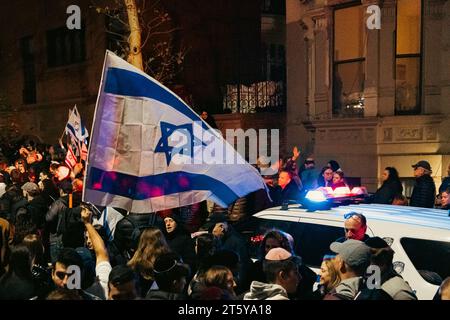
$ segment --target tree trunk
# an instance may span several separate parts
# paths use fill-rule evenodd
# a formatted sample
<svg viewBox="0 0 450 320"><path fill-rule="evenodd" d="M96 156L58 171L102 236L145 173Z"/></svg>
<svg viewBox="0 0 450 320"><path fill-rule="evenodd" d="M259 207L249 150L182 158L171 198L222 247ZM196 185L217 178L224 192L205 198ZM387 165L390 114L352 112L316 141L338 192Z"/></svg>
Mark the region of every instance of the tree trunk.
<svg viewBox="0 0 450 320"><path fill-rule="evenodd" d="M139 23L137 8L135 0L124 0L126 5L128 18L130 29L130 34L128 42L129 42L130 51L127 60L130 63L141 70L143 70L143 63L141 49L141 29Z"/></svg>

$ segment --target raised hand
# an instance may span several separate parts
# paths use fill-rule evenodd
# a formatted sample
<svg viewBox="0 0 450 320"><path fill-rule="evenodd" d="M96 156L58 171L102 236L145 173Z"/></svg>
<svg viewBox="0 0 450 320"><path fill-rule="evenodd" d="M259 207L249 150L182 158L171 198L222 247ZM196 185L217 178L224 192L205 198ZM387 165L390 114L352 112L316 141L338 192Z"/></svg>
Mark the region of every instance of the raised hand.
<svg viewBox="0 0 450 320"><path fill-rule="evenodd" d="M295 159L299 158L300 154L300 152L297 146L294 146L293 151L293 155L292 160L297 160Z"/></svg>

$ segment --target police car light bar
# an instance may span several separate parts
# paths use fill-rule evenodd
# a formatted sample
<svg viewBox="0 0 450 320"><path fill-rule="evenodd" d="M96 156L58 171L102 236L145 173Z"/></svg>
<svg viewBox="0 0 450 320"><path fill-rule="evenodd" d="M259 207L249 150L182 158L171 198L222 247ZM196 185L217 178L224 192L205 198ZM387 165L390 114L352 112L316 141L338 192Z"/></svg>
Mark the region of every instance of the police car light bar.
<svg viewBox="0 0 450 320"><path fill-rule="evenodd" d="M323 202L328 200L328 199L324 193L322 191L318 190L311 190L313 191L308 191L305 197L307 199L314 202Z"/></svg>

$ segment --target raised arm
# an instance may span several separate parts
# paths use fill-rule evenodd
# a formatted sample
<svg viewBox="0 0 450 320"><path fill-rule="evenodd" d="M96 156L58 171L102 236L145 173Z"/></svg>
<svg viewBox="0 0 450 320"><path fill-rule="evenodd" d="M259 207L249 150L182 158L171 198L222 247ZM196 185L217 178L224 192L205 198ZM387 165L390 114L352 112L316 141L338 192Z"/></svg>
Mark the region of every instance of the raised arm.
<svg viewBox="0 0 450 320"><path fill-rule="evenodd" d="M98 265L100 262L107 261L109 262L109 258L107 250L105 244L103 240L95 229L91 222L92 212L87 208L83 207L81 213L81 217L90 238L96 255L96 264Z"/></svg>

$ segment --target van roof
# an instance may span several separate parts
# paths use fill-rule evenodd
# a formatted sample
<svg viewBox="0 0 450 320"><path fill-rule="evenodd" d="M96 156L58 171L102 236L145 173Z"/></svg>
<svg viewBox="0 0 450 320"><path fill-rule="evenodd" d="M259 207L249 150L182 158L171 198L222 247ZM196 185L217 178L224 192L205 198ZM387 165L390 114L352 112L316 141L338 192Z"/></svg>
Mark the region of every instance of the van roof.
<svg viewBox="0 0 450 320"><path fill-rule="evenodd" d="M369 220L376 220L380 221L398 223L450 230L450 223L449 210L433 209L405 206L373 204L353 204L351 205L335 207L329 210L319 210L310 212L298 205L290 205L288 210L281 210L281 207L274 207L255 214L256 217L262 217L268 214L275 214L279 216L294 217L299 214L303 216L321 215L325 215L336 221L344 221L344 215L352 211L361 213Z"/></svg>

